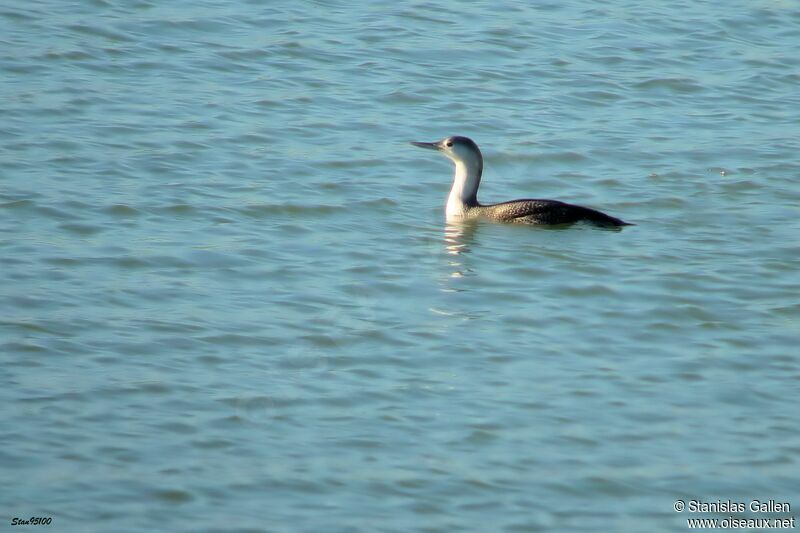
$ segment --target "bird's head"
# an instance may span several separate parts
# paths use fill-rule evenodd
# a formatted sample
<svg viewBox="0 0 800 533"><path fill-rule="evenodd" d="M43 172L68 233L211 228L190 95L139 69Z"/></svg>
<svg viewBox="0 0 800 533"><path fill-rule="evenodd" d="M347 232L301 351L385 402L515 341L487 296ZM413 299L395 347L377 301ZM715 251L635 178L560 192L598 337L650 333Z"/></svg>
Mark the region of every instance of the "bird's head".
<svg viewBox="0 0 800 533"><path fill-rule="evenodd" d="M460 136L449 136L437 142L411 142L412 145L419 147L438 151L452 160L455 164L464 164L470 167L477 166L482 166L482 156L477 144L468 137Z"/></svg>

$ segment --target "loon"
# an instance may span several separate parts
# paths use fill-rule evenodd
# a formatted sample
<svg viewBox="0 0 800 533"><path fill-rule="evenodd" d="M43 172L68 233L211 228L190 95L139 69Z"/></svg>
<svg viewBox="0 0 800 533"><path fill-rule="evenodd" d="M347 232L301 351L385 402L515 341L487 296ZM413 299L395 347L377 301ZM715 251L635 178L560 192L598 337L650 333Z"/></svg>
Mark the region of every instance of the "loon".
<svg viewBox="0 0 800 533"><path fill-rule="evenodd" d="M486 218L496 221L546 225L569 224L583 221L602 226L618 226L633 225L596 210L555 200L537 199L522 199L487 205L480 204L477 199L477 193L480 183L483 167L483 159L477 144L468 137L452 136L437 142L411 142L413 146L440 151L455 163L455 173L453 185L446 206L446 220Z"/></svg>

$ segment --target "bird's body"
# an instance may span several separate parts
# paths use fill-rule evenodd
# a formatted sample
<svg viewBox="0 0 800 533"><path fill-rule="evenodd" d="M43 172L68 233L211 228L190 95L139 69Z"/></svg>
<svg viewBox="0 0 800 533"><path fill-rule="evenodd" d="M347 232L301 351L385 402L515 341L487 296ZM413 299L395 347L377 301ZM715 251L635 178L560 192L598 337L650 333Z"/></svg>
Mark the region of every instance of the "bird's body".
<svg viewBox="0 0 800 533"><path fill-rule="evenodd" d="M448 220L486 218L494 221L546 225L572 224L578 222L585 222L605 226L623 226L629 224L619 219L593 209L554 200L538 199L524 199L486 205L480 204L477 199L477 192L482 174L483 160L478 146L468 137L453 136L434 143L413 142L416 146L440 151L455 163L455 174L452 188L446 206L446 215Z"/></svg>

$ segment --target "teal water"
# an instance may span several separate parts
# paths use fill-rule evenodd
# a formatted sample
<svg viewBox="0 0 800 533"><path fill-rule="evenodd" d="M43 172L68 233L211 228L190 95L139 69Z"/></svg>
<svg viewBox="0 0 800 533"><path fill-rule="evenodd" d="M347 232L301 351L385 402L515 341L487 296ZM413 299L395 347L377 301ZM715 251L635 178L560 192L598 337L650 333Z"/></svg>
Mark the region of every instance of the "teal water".
<svg viewBox="0 0 800 533"><path fill-rule="evenodd" d="M0 518L52 516L48 531L685 531L687 514L673 512L674 500L777 500L800 506L800 427L796 401L800 380L800 6L796 1L521 3L513 2L169 2L2 3L0 14L0 352L4 368L0 390ZM448 161L406 143L466 134L481 144L487 162L480 197L485 203L523 197L553 198L591 206L637 224L618 233L579 226L558 230L491 224L447 226L442 212L453 172Z"/></svg>

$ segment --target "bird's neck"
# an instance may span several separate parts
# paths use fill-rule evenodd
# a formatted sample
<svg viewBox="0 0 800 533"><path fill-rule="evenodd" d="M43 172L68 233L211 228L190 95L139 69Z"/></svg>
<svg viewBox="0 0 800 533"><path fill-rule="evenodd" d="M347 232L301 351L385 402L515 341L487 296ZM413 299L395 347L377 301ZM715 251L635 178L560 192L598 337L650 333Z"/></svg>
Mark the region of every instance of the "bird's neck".
<svg viewBox="0 0 800 533"><path fill-rule="evenodd" d="M453 184L448 199L446 210L446 214L447 218L456 218L465 214L468 208L478 206L477 193L480 183L482 172L482 158L479 156L473 159L454 161L455 165L455 172Z"/></svg>

